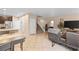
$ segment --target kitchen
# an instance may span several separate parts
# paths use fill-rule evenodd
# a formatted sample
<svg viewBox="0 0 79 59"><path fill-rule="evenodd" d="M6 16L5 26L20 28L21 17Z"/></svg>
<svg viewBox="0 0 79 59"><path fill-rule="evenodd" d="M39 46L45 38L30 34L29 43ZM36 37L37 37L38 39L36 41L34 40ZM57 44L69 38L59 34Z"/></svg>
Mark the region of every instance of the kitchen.
<svg viewBox="0 0 79 59"><path fill-rule="evenodd" d="M4 16L0 16L0 51L4 51L9 50L10 51L14 51L14 45L20 43L21 50L23 50L23 44L25 37L23 33L21 32L20 31L21 28L20 27L21 22L20 24L21 21L17 21L13 19L15 18L12 16L8 16L2 15Z"/></svg>

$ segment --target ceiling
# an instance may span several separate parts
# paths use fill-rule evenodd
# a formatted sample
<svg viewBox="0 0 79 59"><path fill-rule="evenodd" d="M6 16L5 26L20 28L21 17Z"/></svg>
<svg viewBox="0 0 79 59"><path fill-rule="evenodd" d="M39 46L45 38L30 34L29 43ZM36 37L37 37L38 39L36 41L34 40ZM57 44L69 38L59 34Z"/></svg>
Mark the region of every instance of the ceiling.
<svg viewBox="0 0 79 59"><path fill-rule="evenodd" d="M7 10L3 10L4 8L0 8L0 15L7 15L16 16L20 16L26 13L30 13L36 16L36 15L39 16L59 16L72 15L79 15L79 8L5 8Z"/></svg>

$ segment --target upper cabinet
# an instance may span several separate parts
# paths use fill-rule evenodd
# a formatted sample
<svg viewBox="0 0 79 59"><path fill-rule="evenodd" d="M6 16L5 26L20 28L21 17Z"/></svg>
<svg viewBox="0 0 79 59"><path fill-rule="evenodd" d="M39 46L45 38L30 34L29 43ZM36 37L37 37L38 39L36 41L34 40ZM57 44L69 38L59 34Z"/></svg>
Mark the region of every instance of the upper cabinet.
<svg viewBox="0 0 79 59"><path fill-rule="evenodd" d="M0 24L6 23L4 22L6 21L12 21L12 16L0 16Z"/></svg>

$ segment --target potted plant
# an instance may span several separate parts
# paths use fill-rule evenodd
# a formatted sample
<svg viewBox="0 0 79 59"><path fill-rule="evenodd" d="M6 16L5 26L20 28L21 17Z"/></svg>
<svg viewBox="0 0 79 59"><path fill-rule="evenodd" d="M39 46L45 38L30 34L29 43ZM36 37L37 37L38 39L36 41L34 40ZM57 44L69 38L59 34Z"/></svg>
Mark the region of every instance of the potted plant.
<svg viewBox="0 0 79 59"><path fill-rule="evenodd" d="M61 33L64 29L64 22L60 21L58 25L58 27L61 31Z"/></svg>

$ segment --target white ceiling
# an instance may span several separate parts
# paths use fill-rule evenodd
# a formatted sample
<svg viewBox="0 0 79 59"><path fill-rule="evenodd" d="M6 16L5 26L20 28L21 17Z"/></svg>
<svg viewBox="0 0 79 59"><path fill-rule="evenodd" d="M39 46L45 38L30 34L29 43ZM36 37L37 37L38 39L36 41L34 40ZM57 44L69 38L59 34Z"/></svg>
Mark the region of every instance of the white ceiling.
<svg viewBox="0 0 79 59"><path fill-rule="evenodd" d="M20 16L26 13L32 13L33 15L44 16L58 16L71 15L79 15L79 8L5 8L8 10L5 10L6 14L5 12L5 15L18 16ZM0 11L0 15L4 15L3 11L4 13L4 10L1 10L4 8L1 8Z"/></svg>

